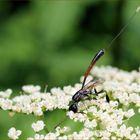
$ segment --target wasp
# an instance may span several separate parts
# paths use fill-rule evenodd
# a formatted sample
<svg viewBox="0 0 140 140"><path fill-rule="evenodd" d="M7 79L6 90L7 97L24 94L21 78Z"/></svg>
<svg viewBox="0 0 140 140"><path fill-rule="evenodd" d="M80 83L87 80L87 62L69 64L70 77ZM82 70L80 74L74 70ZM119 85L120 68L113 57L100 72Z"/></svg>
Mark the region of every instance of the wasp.
<svg viewBox="0 0 140 140"><path fill-rule="evenodd" d="M88 97L92 94L95 94L97 96L101 93L105 91L102 90L98 92L96 89L96 85L100 84L100 81L98 80L92 80L90 81L86 84L85 84L87 77L89 74L92 68L100 57L104 55L105 51L105 49L103 49L99 51L92 60L87 70L84 75L84 79L83 80L81 89L75 93L72 97L72 103L69 107L69 111L73 111L75 114L78 110L78 103L82 100L88 98L90 98ZM106 98L107 102L109 102L109 98L107 94L106 93ZM94 92L92 92L92 91L94 87Z"/></svg>

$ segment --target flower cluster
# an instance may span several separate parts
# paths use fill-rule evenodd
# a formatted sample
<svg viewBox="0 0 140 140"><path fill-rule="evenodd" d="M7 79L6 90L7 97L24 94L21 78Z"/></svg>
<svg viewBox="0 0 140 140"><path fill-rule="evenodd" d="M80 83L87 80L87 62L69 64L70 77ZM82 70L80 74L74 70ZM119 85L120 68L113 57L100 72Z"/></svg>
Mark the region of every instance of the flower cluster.
<svg viewBox="0 0 140 140"><path fill-rule="evenodd" d="M9 129L8 133L8 137L14 140L18 139L22 132L19 130L17 130L13 127Z"/></svg>
<svg viewBox="0 0 140 140"><path fill-rule="evenodd" d="M76 122L80 122L83 123L83 128L78 132L66 133L71 128L65 127L61 128L57 127L54 132L49 132L45 134L40 132L40 130L43 130L47 124L41 120L38 121L31 126L35 132L36 132L34 136L28 138L28 140L38 140L57 139L61 140L84 139L99 139L103 140L134 139L140 139L140 130L139 126L133 127L128 125L127 122L138 113L140 112L140 71L136 71L128 72L107 66L108 67L96 67L91 71L91 75L88 77L87 81L95 78L99 80L99 85L96 86L97 91L103 90L104 92L96 97L96 99L92 99L80 101L78 105L78 112L76 113L68 110L69 106L69 102L72 100L72 96L81 88L81 84L76 83L73 87L71 86L66 86L62 89L58 88L53 88L48 92L41 92L41 88L38 86L24 86L23 88L22 95L10 98L11 90L8 90L4 92L0 92L0 107L4 110L8 110L14 112L19 112L27 114L33 114L36 116L42 116L47 110L64 109L67 111L67 117L68 117ZM11 139L17 139L20 134L16 132L16 130L10 129L8 135ZM106 100L106 93L109 97L110 101L109 104Z"/></svg>
<svg viewBox="0 0 140 140"><path fill-rule="evenodd" d="M27 140L53 140L57 139L62 140L67 140L67 136L65 135L64 134L69 131L69 128L67 127L62 127L64 128L57 127L55 130L57 131L54 133L50 132L45 135L36 133L33 138L29 137L31 138L27 138Z"/></svg>
<svg viewBox="0 0 140 140"><path fill-rule="evenodd" d="M38 121L37 122L32 124L32 128L33 128L35 132L38 132L43 129L45 125L43 121L40 120Z"/></svg>

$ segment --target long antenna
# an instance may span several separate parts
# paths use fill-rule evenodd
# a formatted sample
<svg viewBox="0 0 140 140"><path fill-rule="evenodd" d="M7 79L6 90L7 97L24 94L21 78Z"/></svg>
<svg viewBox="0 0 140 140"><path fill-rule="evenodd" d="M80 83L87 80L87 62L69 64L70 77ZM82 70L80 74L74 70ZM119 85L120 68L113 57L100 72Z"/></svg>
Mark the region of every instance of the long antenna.
<svg viewBox="0 0 140 140"><path fill-rule="evenodd" d="M114 37L110 43L106 48L101 50L97 53L96 54L92 60L87 70L84 75L83 83L82 84L82 88L81 88L82 90L85 84L86 80L86 79L92 68L95 64L100 57L101 59L101 55L102 57L106 51L106 49L107 51L109 47L110 48L114 42L124 31L133 19L135 16L140 10L140 6L139 6L130 17L128 20L128 21L123 27L118 34Z"/></svg>
<svg viewBox="0 0 140 140"><path fill-rule="evenodd" d="M139 6L130 17L128 20L128 21L119 32L112 40L110 43L105 49L106 50L111 47L115 40L121 35L131 22L135 16L140 10L140 6Z"/></svg>

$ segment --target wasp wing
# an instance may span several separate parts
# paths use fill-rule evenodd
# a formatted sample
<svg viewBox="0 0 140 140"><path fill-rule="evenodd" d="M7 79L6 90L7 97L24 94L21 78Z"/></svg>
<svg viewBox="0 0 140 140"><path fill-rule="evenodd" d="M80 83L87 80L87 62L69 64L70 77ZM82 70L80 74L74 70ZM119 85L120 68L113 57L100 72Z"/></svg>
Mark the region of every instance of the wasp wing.
<svg viewBox="0 0 140 140"><path fill-rule="evenodd" d="M83 90L91 90L92 88L97 86L98 85L103 83L103 81L99 80L92 80L88 82L83 88Z"/></svg>

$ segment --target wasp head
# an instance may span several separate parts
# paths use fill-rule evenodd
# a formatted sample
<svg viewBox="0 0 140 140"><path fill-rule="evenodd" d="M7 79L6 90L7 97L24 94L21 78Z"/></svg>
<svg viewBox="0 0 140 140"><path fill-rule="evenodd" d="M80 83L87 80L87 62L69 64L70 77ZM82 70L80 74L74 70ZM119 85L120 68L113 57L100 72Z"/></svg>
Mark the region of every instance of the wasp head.
<svg viewBox="0 0 140 140"><path fill-rule="evenodd" d="M69 107L69 111L73 111L75 114L78 110L77 103L75 102L76 103L72 103Z"/></svg>

